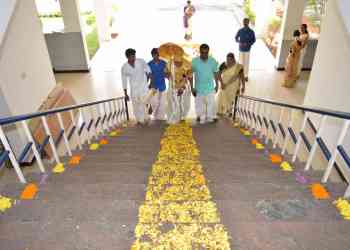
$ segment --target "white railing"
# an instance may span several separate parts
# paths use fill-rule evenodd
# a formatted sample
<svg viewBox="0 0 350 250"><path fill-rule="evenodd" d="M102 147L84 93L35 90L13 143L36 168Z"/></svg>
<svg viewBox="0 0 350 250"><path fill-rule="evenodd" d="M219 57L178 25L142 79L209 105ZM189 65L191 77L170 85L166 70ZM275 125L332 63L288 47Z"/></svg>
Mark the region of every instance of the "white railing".
<svg viewBox="0 0 350 250"><path fill-rule="evenodd" d="M46 147L50 148L53 154L53 160L59 165L61 162L58 152L58 146L63 143L66 155L72 156L71 140L75 135L78 146L78 150L82 150L86 140L89 144L93 139L97 140L101 136L115 127L119 126L129 119L128 106L124 97L120 97L111 99L83 104L55 109L31 114L0 118L0 139L4 149L0 154L0 168L3 167L5 162L9 160L14 168L21 183L27 183L20 166L23 161L28 155L30 151L34 154L34 157L41 172L46 172L42 156L43 151ZM20 155L18 157L12 149L11 144L6 135L6 126L10 125L21 125L28 142L24 147ZM35 141L33 134L28 125L31 120L39 118L46 137L42 142ZM59 134L54 138L51 127L48 122L48 117L56 117L50 120L58 124L60 130ZM64 126L63 113L70 119L71 124L69 133Z"/></svg>
<svg viewBox="0 0 350 250"><path fill-rule="evenodd" d="M349 181L350 171L350 158L343 145L345 139L350 125L350 113L339 112L330 110L317 109L303 106L291 105L274 101L246 96L237 96L234 106L234 120L238 120L241 125L260 137L265 139L265 144L269 144L270 140L273 148L276 148L279 140L281 143L281 154L285 156L288 143L292 140L294 147L292 157L292 162L296 162L302 143L307 147L308 154L304 170L309 171L314 160L318 148L320 148L327 161L327 165L325 169L321 182L326 183L329 179L330 175L335 166L338 169L348 182L348 187L344 194L346 198L350 197L350 185ZM337 140L337 144L331 153L322 137L323 136L326 122L328 118L335 118L341 121L343 125ZM298 110L304 113L298 134L294 133L293 125L296 121L293 118L293 112ZM307 124L311 127L315 137L311 144L307 137L305 131ZM320 117L321 121L316 129L310 118L311 115L316 115ZM339 155L342 161L339 165L336 160ZM277 110L277 113L272 113Z"/></svg>

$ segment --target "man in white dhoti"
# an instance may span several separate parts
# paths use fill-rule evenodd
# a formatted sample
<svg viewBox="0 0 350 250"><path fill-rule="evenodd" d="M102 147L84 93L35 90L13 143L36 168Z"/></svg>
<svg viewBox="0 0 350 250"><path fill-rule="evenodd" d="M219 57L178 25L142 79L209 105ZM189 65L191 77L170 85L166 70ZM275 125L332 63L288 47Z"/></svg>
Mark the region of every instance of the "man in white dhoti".
<svg viewBox="0 0 350 250"><path fill-rule="evenodd" d="M209 56L209 46L206 44L202 44L200 47L200 56L193 59L192 62L192 70L195 76L195 87L192 80L191 83L192 92L195 97L195 105L196 109L197 119L201 124L209 122L209 123L217 121L217 116L215 100L215 96L218 90L219 82L220 77L218 73L219 71L218 63L213 57Z"/></svg>
<svg viewBox="0 0 350 250"><path fill-rule="evenodd" d="M149 102L152 108L152 112L155 120L165 120L165 113L166 89L166 85L165 78L167 77L166 73L167 63L163 60L159 58L159 53L158 48L154 48L151 52L153 59L148 64L151 70L152 74L151 82L150 87L151 91L149 94L149 98L147 102Z"/></svg>
<svg viewBox="0 0 350 250"><path fill-rule="evenodd" d="M125 95L127 101L131 100L135 117L138 124L143 124L148 121L148 114L146 110L146 100L148 92L148 80L151 76L151 71L147 63L142 59L136 58L136 51L130 48L126 50L125 54L128 60L122 67L121 71L122 79L122 83ZM130 97L129 97L127 89L128 83L130 87Z"/></svg>
<svg viewBox="0 0 350 250"><path fill-rule="evenodd" d="M250 21L248 18L244 18L243 23L244 27L240 29L237 33L235 37L237 43L239 43L240 59L240 63L244 66L244 70L245 80L248 81L249 70L250 62L250 51L252 46L256 41L255 33L254 32L249 26Z"/></svg>
<svg viewBox="0 0 350 250"><path fill-rule="evenodd" d="M186 118L190 109L191 95L191 89L189 81L192 77L192 73L191 66L190 62L186 61L182 56L175 56L173 60L170 61L167 68L167 74L169 77L168 103L168 123L173 124L178 123Z"/></svg>

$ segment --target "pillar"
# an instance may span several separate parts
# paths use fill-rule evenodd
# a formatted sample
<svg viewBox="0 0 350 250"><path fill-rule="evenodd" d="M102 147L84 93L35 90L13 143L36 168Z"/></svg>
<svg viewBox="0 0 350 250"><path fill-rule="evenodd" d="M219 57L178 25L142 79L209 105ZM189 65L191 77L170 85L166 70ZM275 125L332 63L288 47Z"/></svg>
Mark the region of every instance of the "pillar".
<svg viewBox="0 0 350 250"><path fill-rule="evenodd" d="M59 0L65 28L65 32L81 32L82 30L82 21L81 21L79 4L78 0Z"/></svg>
<svg viewBox="0 0 350 250"><path fill-rule="evenodd" d="M302 19L306 4L307 0L286 0L284 14L281 29L281 39L279 42L279 46L277 51L276 64L276 69L283 69L285 66L285 61L287 57L290 46L293 40L293 34L294 30L299 29L302 22Z"/></svg>
<svg viewBox="0 0 350 250"><path fill-rule="evenodd" d="M94 0L96 19L98 34L100 44L102 44L102 43L110 40L110 36L108 15L108 11L107 7L106 0Z"/></svg>
<svg viewBox="0 0 350 250"><path fill-rule="evenodd" d="M350 112L350 101L349 96L350 90L350 86L349 82L350 76L349 66L350 62L350 31L347 27L347 23L350 29L350 19L347 21L347 16L342 16L342 3L349 3L348 0L336 0L332 1L328 1L326 14L322 20L321 31L315 59L304 101L304 105L326 109L346 112ZM342 126L343 121L339 119L333 119L329 118L326 123L322 137L331 151L333 151ZM350 144L350 131L348 131L344 144L344 148L349 152ZM316 126L319 124L319 115L311 118ZM342 165L343 161L338 159L338 163Z"/></svg>

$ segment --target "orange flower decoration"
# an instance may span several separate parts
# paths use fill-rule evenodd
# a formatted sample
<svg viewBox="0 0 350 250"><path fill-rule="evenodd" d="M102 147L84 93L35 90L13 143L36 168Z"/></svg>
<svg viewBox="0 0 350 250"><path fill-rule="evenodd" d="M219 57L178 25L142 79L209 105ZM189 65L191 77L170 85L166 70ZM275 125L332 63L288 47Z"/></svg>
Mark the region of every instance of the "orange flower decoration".
<svg viewBox="0 0 350 250"><path fill-rule="evenodd" d="M20 198L22 199L20 200L30 200L34 199L35 196L38 190L38 189L37 185L33 184L30 184L26 186L22 193Z"/></svg>
<svg viewBox="0 0 350 250"><path fill-rule="evenodd" d="M277 164L281 163L282 161L282 157L279 155L274 154L270 154L270 159L272 163Z"/></svg>
<svg viewBox="0 0 350 250"><path fill-rule="evenodd" d="M80 163L81 157L82 156L74 156L70 159L69 164L70 165L78 165Z"/></svg>
<svg viewBox="0 0 350 250"><path fill-rule="evenodd" d="M100 145L107 145L108 144L108 140L105 139L101 139L100 141Z"/></svg>
<svg viewBox="0 0 350 250"><path fill-rule="evenodd" d="M260 142L256 139L254 139L250 142L254 145L256 145Z"/></svg>
<svg viewBox="0 0 350 250"><path fill-rule="evenodd" d="M315 199L322 200L331 198L328 192L324 186L318 183L311 185L312 196L313 195Z"/></svg>

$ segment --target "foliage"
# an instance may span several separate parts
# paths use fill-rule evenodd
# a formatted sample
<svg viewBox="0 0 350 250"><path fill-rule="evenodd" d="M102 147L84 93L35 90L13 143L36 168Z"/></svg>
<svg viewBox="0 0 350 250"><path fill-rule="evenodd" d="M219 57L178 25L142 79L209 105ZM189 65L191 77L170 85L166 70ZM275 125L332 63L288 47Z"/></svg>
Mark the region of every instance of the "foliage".
<svg viewBox="0 0 350 250"><path fill-rule="evenodd" d="M86 23L88 26L92 26L92 25L96 24L96 16L94 14L90 14L86 16Z"/></svg>
<svg viewBox="0 0 350 250"><path fill-rule="evenodd" d="M62 13L60 11L57 11L49 13L45 13L39 14L40 19L41 18L58 18L63 17Z"/></svg>
<svg viewBox="0 0 350 250"><path fill-rule="evenodd" d="M243 9L246 15L250 20L252 24L255 24L256 16L256 15L252 8L252 4L253 0L245 0L243 5Z"/></svg>
<svg viewBox="0 0 350 250"><path fill-rule="evenodd" d="M86 39L89 55L91 60L96 53L99 48L100 45L99 44L97 29L96 25L95 25L90 33L86 35Z"/></svg>
<svg viewBox="0 0 350 250"><path fill-rule="evenodd" d="M276 17L272 17L269 21L269 25L271 29L276 31L279 30L280 26L281 28L282 19L280 17L274 16Z"/></svg>

